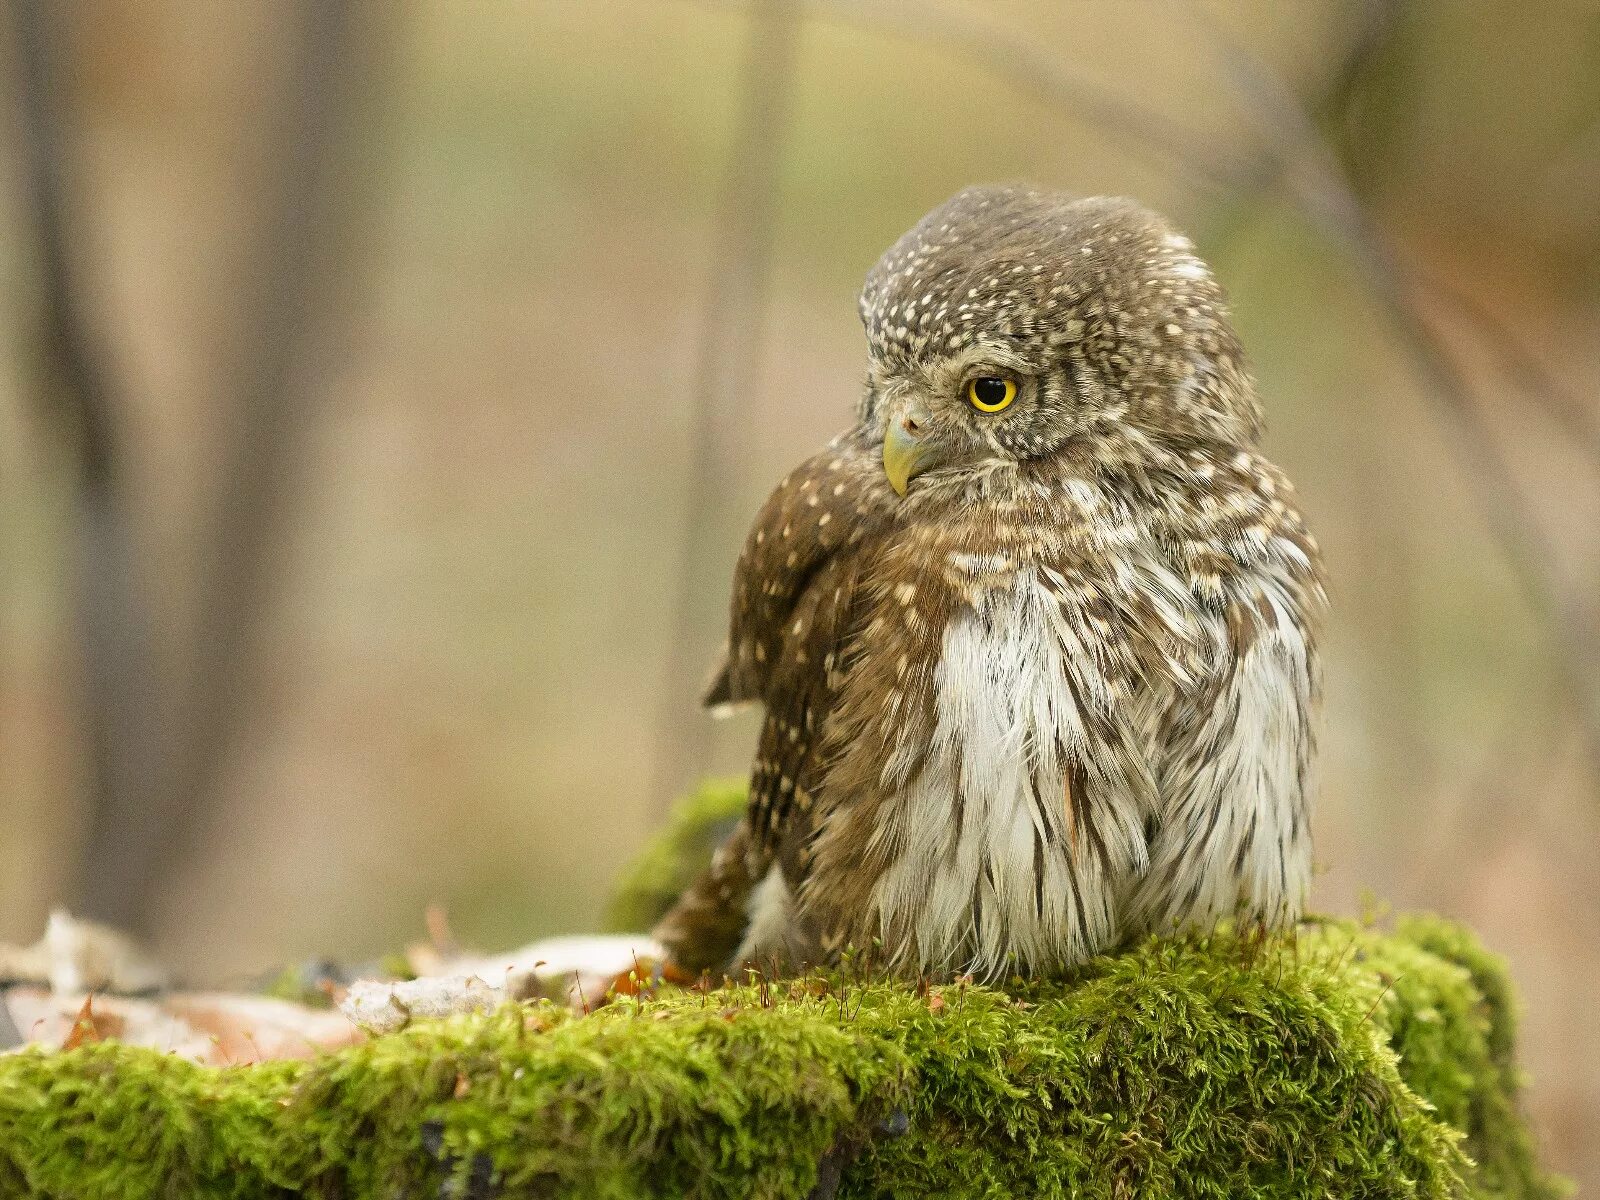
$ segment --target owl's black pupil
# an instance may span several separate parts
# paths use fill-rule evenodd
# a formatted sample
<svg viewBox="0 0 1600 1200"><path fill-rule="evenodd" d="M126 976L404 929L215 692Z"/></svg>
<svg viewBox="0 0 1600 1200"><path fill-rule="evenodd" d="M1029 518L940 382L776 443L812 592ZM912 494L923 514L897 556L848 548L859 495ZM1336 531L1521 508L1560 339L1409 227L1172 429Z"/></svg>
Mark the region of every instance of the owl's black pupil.
<svg viewBox="0 0 1600 1200"><path fill-rule="evenodd" d="M988 405L999 404L1005 400L1007 389L1005 381L998 378L987 377L977 379L974 384L974 394L981 403Z"/></svg>

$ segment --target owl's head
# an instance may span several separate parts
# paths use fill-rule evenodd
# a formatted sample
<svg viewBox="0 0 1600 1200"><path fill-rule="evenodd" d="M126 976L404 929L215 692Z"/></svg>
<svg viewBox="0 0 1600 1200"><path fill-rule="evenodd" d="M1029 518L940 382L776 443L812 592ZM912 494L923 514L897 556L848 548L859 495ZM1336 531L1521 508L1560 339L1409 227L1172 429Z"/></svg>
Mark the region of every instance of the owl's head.
<svg viewBox="0 0 1600 1200"><path fill-rule="evenodd" d="M860 415L864 428L884 438L884 466L897 492L925 471L958 472L1046 458L1073 447L1091 458L1124 457L1144 446L1247 445L1259 437L1260 414L1221 290L1186 238L1149 210L1125 198L1074 198L1025 187L969 187L928 214L881 258L866 279L859 301L870 349L869 379Z"/></svg>

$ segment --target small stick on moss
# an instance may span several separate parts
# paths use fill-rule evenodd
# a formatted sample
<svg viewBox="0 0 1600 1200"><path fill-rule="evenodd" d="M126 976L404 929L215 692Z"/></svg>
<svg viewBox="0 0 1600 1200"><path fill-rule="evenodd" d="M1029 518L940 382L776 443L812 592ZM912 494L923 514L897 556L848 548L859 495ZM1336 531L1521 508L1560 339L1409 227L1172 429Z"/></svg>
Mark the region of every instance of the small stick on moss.
<svg viewBox="0 0 1600 1200"><path fill-rule="evenodd" d="M844 1170L859 1154L862 1148L859 1139L840 1137L824 1153L818 1163L817 1181L807 1195L805 1200L834 1200L841 1186Z"/></svg>
<svg viewBox="0 0 1600 1200"><path fill-rule="evenodd" d="M1377 1009L1391 992L1398 980L1404 976L1396 976L1386 980L1382 989L1365 1014L1362 1020L1363 1024L1370 1023Z"/></svg>

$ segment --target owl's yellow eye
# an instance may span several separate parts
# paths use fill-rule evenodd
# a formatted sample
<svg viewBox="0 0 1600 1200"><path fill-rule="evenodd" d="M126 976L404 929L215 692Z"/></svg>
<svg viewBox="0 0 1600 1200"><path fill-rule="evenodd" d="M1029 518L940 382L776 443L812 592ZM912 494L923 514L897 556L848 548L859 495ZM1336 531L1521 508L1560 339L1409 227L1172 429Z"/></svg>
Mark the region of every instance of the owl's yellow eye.
<svg viewBox="0 0 1600 1200"><path fill-rule="evenodd" d="M1013 379L999 377L979 377L970 381L967 387L967 397L972 405L982 412L989 413L999 412L1011 404L1017 393L1017 385Z"/></svg>

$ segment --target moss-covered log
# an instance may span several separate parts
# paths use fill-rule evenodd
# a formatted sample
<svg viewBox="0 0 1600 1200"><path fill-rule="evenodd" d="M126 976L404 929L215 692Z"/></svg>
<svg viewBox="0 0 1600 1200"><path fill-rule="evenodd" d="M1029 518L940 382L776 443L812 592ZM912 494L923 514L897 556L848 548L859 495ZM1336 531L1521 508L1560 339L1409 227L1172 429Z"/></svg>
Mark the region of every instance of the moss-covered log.
<svg viewBox="0 0 1600 1200"><path fill-rule="evenodd" d="M1349 922L1308 923L1295 938L1258 942L1227 936L1150 942L1049 983L921 989L834 976L627 999L583 1017L544 1004L418 1026L316 1060L216 1069L112 1044L0 1058L0 1195L64 1198L210 1196L418 1196L485 1194L546 1197L801 1197L838 1175L840 1196L1471 1196L1544 1197L1560 1191L1537 1167L1517 1107L1509 992L1503 970L1462 929L1431 918L1404 918L1387 934ZM664 894L676 869L662 861L649 868ZM719 805L703 796L687 817L713 820Z"/></svg>

